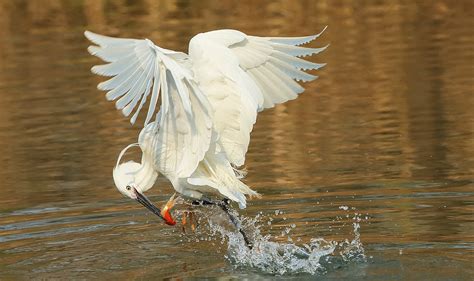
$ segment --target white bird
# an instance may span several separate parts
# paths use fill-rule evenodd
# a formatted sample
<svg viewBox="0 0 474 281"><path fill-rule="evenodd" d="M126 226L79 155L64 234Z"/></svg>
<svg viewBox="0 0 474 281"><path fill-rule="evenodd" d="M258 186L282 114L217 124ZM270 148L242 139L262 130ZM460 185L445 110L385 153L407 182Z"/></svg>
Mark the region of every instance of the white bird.
<svg viewBox="0 0 474 281"><path fill-rule="evenodd" d="M175 190L186 197L203 200L203 194L215 194L238 203L241 209L246 207L246 195L253 196L259 195L241 181L242 174L237 168L243 166L250 139L250 135L258 112L295 98L305 90L297 81L310 81L318 78L304 71L318 69L325 65L307 61L299 58L319 53L327 47L311 48L298 46L316 39L324 30L317 35L302 37L262 37L250 36L236 30L217 30L195 35L189 43L189 54L174 51L162 48L147 40L113 38L86 31L84 36L99 46L90 46L87 51L108 63L92 67L92 72L104 76L114 77L99 84L98 89L105 91L107 100L116 100L116 106L127 118L135 110L130 120L133 125L141 109L148 100L149 104L144 126L139 135L138 142L127 146L120 154L113 172L115 185L121 193L139 202L170 224L175 223L169 212L174 203L174 195L161 211L151 203L143 193L153 186L160 172L172 183ZM142 152L141 163L132 162L120 163L125 151L134 146L139 146ZM159 110L156 114L159 95L161 102Z"/></svg>

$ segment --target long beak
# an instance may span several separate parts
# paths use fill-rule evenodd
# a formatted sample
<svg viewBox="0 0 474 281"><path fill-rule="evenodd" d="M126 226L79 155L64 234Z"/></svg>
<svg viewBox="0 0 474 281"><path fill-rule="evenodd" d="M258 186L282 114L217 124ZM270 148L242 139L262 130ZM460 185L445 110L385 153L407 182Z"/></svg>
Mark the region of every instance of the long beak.
<svg viewBox="0 0 474 281"><path fill-rule="evenodd" d="M137 197L136 200L144 206L153 213L165 221L165 223L167 222L165 218L161 215L161 210L152 203L146 196L134 189L135 193Z"/></svg>

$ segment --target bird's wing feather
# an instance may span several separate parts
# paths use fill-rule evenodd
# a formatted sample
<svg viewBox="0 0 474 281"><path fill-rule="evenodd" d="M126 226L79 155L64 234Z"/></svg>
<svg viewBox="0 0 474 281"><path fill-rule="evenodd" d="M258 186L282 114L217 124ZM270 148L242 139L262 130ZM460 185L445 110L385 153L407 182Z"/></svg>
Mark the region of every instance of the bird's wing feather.
<svg viewBox="0 0 474 281"><path fill-rule="evenodd" d="M248 147L251 132L258 112L297 97L304 89L297 81L310 81L318 78L304 71L318 69L325 65L307 61L299 57L320 53L327 47L317 48L310 48L298 46L316 39L323 31L316 35L304 37L263 37L249 36L239 31L233 30L218 30L196 35L190 42L189 54L193 61L197 80L214 108L214 124L221 137L222 145L232 163L238 166L243 165Z"/></svg>
<svg viewBox="0 0 474 281"><path fill-rule="evenodd" d="M163 153L165 148L174 148L173 157L162 157L160 165L164 165L179 177L186 177L191 175L208 150L211 136L212 124L210 105L194 81L188 58L186 54L160 48L147 39L141 40L116 38L100 35L86 31L85 36L99 46L90 46L88 49L90 53L108 62L108 64L93 66L92 72L104 76L114 77L97 85L100 90L108 91L105 97L109 100L116 100L116 106L127 118L136 109L129 121L133 124L145 103L149 100L149 106L145 121L145 127L153 118L157 110L159 96L161 93L161 104L159 113L156 118L155 134L159 144L155 144L153 154L156 156Z"/></svg>

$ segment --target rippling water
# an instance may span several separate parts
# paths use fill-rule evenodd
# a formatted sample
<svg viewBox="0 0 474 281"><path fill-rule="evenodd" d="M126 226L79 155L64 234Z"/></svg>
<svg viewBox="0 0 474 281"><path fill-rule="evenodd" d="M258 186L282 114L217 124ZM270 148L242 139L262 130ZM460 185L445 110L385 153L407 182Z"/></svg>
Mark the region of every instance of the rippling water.
<svg viewBox="0 0 474 281"><path fill-rule="evenodd" d="M60 278L135 279L214 277L269 279L275 276L299 278L380 280L384 279L473 280L474 124L473 96L474 22L472 1L260 1L129 1L12 1L0 0L0 163L0 279ZM87 42L82 34L85 29L117 36L148 37L162 47L185 51L189 40L195 33L220 28L236 28L253 35L292 36L318 33L327 24L329 29L312 46L332 45L313 61L329 63L318 74L321 79L305 85L308 90L298 99L262 113L254 130L246 164L249 173L246 182L264 196L260 199L253 199L246 210L240 212L244 224L260 246L249 252L232 229L223 227L218 215L205 212L196 233L164 226L139 205L121 197L113 185L111 170L120 149L136 139L139 127L132 128L95 87L100 80L88 71L98 61L86 53ZM154 201L163 203L172 192L170 184L161 177L151 193Z"/></svg>

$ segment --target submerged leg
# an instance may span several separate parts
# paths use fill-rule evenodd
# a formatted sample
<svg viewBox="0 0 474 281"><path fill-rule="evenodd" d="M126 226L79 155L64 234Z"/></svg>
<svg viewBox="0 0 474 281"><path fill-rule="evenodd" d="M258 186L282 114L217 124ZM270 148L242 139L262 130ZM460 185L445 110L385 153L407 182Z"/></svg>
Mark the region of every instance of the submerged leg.
<svg viewBox="0 0 474 281"><path fill-rule="evenodd" d="M216 205L220 207L228 216L230 220L235 227L241 234L243 237L246 244L249 249L252 249L253 245L250 241L248 237L241 227L241 224L239 219L231 213L229 208L230 202L230 200L226 198L222 199L224 200L219 201L215 201L204 199L199 200L195 200L191 203L194 205Z"/></svg>

